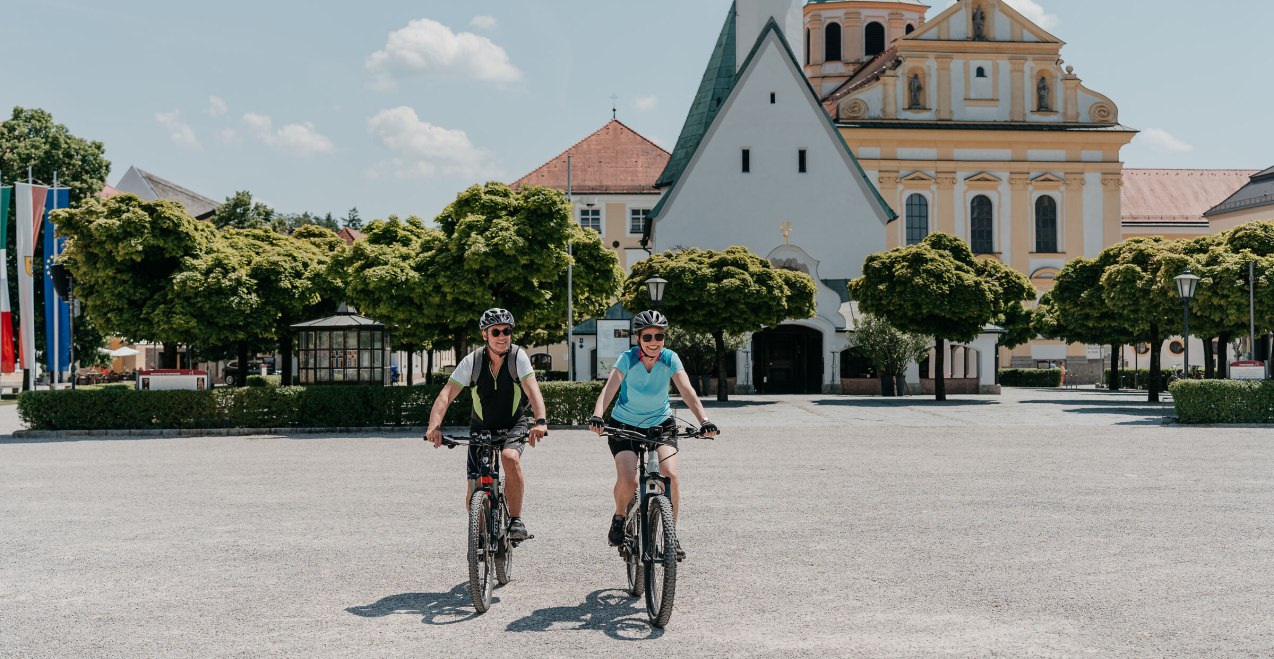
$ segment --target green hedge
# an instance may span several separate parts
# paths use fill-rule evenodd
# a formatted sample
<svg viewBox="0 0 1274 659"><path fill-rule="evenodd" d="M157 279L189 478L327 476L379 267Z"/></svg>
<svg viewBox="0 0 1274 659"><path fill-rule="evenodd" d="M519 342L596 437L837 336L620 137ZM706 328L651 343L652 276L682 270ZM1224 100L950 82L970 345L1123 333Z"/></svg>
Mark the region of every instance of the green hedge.
<svg viewBox="0 0 1274 659"><path fill-rule="evenodd" d="M999 374L999 382L1001 386L1014 387L1060 387L1061 375L1061 369L1000 369Z"/></svg>
<svg viewBox="0 0 1274 659"><path fill-rule="evenodd" d="M24 392L18 399L18 413L30 430L145 429L327 427L422 426L427 424L429 412L442 386L426 385L409 387L347 386L306 387L267 387L219 388L209 391L65 390ZM579 425L587 422L603 383L550 382L540 384L551 425ZM471 415L471 396L465 391L453 402L445 418L445 425L465 426Z"/></svg>
<svg viewBox="0 0 1274 659"><path fill-rule="evenodd" d="M1150 378L1148 369L1120 369L1120 388L1125 389L1148 389ZM1161 369L1159 391L1167 391L1167 379L1170 373L1168 369ZM1110 370L1106 368L1103 372L1102 384L1107 385L1110 381Z"/></svg>
<svg viewBox="0 0 1274 659"><path fill-rule="evenodd" d="M1169 386L1180 423L1191 424L1228 423L1274 423L1274 381L1198 380L1177 380Z"/></svg>

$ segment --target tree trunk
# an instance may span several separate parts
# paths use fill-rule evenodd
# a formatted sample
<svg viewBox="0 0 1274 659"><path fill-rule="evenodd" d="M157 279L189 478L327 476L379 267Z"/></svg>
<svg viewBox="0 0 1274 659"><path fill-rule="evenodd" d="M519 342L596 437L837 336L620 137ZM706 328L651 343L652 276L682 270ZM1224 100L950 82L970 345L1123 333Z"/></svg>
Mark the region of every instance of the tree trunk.
<svg viewBox="0 0 1274 659"><path fill-rule="evenodd" d="M457 365L468 351L467 338L467 334L463 329L457 333L454 344L455 348L455 357Z"/></svg>
<svg viewBox="0 0 1274 659"><path fill-rule="evenodd" d="M1215 365L1212 338L1200 336L1201 341L1202 339L1204 358L1204 379L1214 379L1215 369Z"/></svg>
<svg viewBox="0 0 1274 659"><path fill-rule="evenodd" d="M935 377L935 400L940 401L946 401L945 382L944 372L945 370L945 341L938 337L935 341L935 353L934 357Z"/></svg>
<svg viewBox="0 0 1274 659"><path fill-rule="evenodd" d="M235 378L234 386L239 387L245 386L246 377L249 371L249 358L248 343L241 341L236 344L236 355L239 366L238 372Z"/></svg>
<svg viewBox="0 0 1274 659"><path fill-rule="evenodd" d="M415 355L413 346L408 349L407 354L407 367L405 380L408 386L413 386L414 380L413 374L414 372L414 359Z"/></svg>
<svg viewBox="0 0 1274 659"><path fill-rule="evenodd" d="M292 375L293 351L294 338L289 331L285 331L280 334L279 343L280 357L279 366L281 369L281 382L282 386L291 386L293 383Z"/></svg>
<svg viewBox="0 0 1274 659"><path fill-rule="evenodd" d="M426 350L426 369L425 376L426 380L425 384L429 384L432 380L433 366L433 353L432 349Z"/></svg>
<svg viewBox="0 0 1274 659"><path fill-rule="evenodd" d="M1216 355L1216 367L1215 378L1222 379L1228 378L1229 373L1228 344L1230 343L1231 337L1228 332L1223 332L1218 335Z"/></svg>
<svg viewBox="0 0 1274 659"><path fill-rule="evenodd" d="M1163 341L1160 337L1159 326L1152 323L1149 334L1150 342L1150 360L1148 390L1148 402L1160 402L1159 394L1162 374L1161 367L1161 354Z"/></svg>
<svg viewBox="0 0 1274 659"><path fill-rule="evenodd" d="M715 341L718 381L717 394L717 401L724 402L728 400L728 385L724 334L723 330L717 330L712 333Z"/></svg>
<svg viewBox="0 0 1274 659"><path fill-rule="evenodd" d="M1108 391L1118 391L1121 387L1121 382L1119 370L1120 363L1120 346L1117 344L1111 344L1111 351L1110 374L1108 385Z"/></svg>

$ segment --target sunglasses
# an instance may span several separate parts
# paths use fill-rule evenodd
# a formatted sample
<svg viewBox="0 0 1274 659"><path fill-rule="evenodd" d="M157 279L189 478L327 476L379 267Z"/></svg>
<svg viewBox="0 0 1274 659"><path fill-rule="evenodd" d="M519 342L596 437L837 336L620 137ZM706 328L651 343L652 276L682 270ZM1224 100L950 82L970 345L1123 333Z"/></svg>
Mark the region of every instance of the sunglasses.
<svg viewBox="0 0 1274 659"><path fill-rule="evenodd" d="M498 329L498 328L493 329L489 329L488 332L491 336L499 337L500 336L511 336L513 329L511 328Z"/></svg>
<svg viewBox="0 0 1274 659"><path fill-rule="evenodd" d="M655 342L664 341L666 335L662 333L657 333L655 334L642 334L640 337L641 341L646 342Z"/></svg>

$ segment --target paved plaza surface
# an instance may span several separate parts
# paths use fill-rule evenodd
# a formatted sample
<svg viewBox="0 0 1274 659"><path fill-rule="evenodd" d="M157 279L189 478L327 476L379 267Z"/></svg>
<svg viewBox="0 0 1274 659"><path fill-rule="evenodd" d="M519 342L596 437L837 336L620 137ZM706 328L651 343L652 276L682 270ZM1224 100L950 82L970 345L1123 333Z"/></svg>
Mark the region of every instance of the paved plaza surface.
<svg viewBox="0 0 1274 659"><path fill-rule="evenodd" d="M1144 394L1022 389L997 397L956 397L949 402L827 396L742 398L709 410L726 435L684 444L682 536L690 557L681 565L674 617L664 631L649 627L639 601L624 596L622 564L605 542L613 469L603 441L583 430L554 430L542 446L527 451L529 540L517 552L517 580L498 590L492 610L476 617L467 597L461 451L433 450L414 435L68 439L0 437L0 656L605 656L634 651L670 656L1267 656L1274 653L1274 485L1274 431L1235 427L1199 428L1164 423L1171 407L1144 404ZM0 422L15 428L12 406L0 409Z"/></svg>

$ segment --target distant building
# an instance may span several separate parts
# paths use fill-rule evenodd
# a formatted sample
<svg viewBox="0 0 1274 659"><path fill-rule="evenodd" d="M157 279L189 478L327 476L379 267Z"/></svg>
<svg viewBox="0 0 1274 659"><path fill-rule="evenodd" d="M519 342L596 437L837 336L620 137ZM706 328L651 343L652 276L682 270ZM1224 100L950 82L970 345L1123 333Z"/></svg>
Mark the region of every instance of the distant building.
<svg viewBox="0 0 1274 659"><path fill-rule="evenodd" d="M209 219L222 204L143 170L131 166L114 188L115 193L130 193L146 200L168 200L180 202L190 215L201 220ZM99 194L107 198L115 194L108 194L109 185Z"/></svg>

